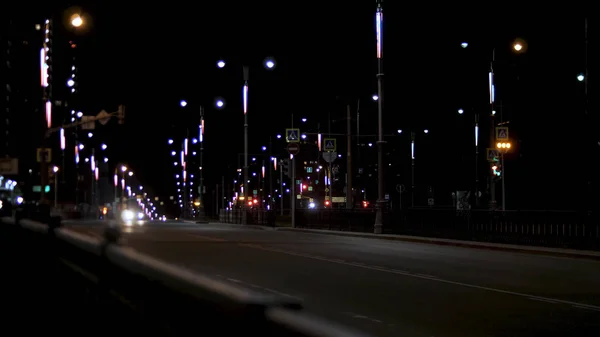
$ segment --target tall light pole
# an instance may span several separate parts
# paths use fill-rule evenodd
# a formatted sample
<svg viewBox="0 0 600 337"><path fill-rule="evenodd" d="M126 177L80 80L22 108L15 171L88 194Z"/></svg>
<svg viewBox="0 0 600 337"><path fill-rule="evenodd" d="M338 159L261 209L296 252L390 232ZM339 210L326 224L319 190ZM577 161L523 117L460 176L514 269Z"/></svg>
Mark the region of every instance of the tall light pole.
<svg viewBox="0 0 600 337"><path fill-rule="evenodd" d="M383 114L383 61L382 57L383 19L383 13L382 4L383 0L377 0L376 21L376 38L377 60L377 66L378 70L377 74L378 110L378 139L377 143L378 147L378 194L376 215L374 227L374 233L381 234L383 230L383 212L385 200L384 189L384 172L383 157L384 145L382 112Z"/></svg>
<svg viewBox="0 0 600 337"><path fill-rule="evenodd" d="M203 149L204 125L205 127L204 118L204 110L202 106L200 106L200 115L199 134L199 138L198 140L200 144L199 159L199 182L198 195L199 201L198 214L196 222L201 223L208 223L208 221L205 217L205 208L203 200L204 187L203 170Z"/></svg>
<svg viewBox="0 0 600 337"><path fill-rule="evenodd" d="M243 201L244 199L242 210L242 224L245 225L247 224L247 206L248 184L248 119L247 115L248 101L248 89L249 69L246 65L243 68L243 76L244 84L242 90L243 107L244 119L244 158L243 175L244 179L243 186Z"/></svg>

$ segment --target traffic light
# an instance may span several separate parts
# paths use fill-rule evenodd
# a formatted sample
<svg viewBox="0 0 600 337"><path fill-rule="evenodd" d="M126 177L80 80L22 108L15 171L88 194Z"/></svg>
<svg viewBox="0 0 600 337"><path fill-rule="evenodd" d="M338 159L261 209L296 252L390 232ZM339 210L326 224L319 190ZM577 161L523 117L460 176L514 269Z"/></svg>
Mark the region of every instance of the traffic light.
<svg viewBox="0 0 600 337"><path fill-rule="evenodd" d="M494 176L496 177L500 177L502 172L501 171L501 166L497 164L494 164L491 168Z"/></svg>
<svg viewBox="0 0 600 337"><path fill-rule="evenodd" d="M280 163L281 169L283 170L283 174L291 178L291 176L289 168L290 164L290 160L288 159L282 159Z"/></svg>

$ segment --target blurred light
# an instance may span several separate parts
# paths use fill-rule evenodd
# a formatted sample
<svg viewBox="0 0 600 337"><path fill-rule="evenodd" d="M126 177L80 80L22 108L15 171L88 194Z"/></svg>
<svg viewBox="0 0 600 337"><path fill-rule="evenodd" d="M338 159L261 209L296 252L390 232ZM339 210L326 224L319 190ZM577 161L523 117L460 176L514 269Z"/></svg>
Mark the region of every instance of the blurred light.
<svg viewBox="0 0 600 337"><path fill-rule="evenodd" d="M60 146L61 150L65 150L66 146L66 142L65 131L62 127L60 130Z"/></svg>
<svg viewBox="0 0 600 337"><path fill-rule="evenodd" d="M523 49L523 45L520 43L518 42L514 44L513 47L515 51L521 51Z"/></svg>
<svg viewBox="0 0 600 337"><path fill-rule="evenodd" d="M466 42L462 42L461 45L462 48L467 48L468 47L468 43Z"/></svg>
<svg viewBox="0 0 600 337"><path fill-rule="evenodd" d="M194 143L195 145L198 141L198 139L194 138L192 140L193 145Z"/></svg>
<svg viewBox="0 0 600 337"><path fill-rule="evenodd" d="M266 149L266 146L262 146L262 151L266 151L267 147Z"/></svg>
<svg viewBox="0 0 600 337"><path fill-rule="evenodd" d="M77 114L76 114L78 118L80 118L84 115L83 114L82 112L77 112Z"/></svg>
<svg viewBox="0 0 600 337"><path fill-rule="evenodd" d="M185 100L181 100L180 102L180 106L182 107L186 107L187 106L187 102Z"/></svg>
<svg viewBox="0 0 600 337"><path fill-rule="evenodd" d="M372 147L373 144L372 143L368 143L368 146L371 147Z"/></svg>
<svg viewBox="0 0 600 337"><path fill-rule="evenodd" d="M585 77L584 74L580 74L577 76L577 80L580 82L584 81Z"/></svg>
<svg viewBox="0 0 600 337"><path fill-rule="evenodd" d="M107 149L107 145L106 144L102 144L101 147L102 150L106 150Z"/></svg>
<svg viewBox="0 0 600 337"><path fill-rule="evenodd" d="M309 204L309 208L311 208L311 209L315 208L315 203L314 202L310 202Z"/></svg>
<svg viewBox="0 0 600 337"><path fill-rule="evenodd" d="M308 120L305 118L300 119L303 121L301 122L305 122Z"/></svg>
<svg viewBox="0 0 600 337"><path fill-rule="evenodd" d="M264 66L268 69L274 69L276 65L275 60L272 58L266 58L264 62Z"/></svg>
<svg viewBox="0 0 600 337"><path fill-rule="evenodd" d="M401 134L402 132L401 128L400 130L399 128L397 131L398 134Z"/></svg>
<svg viewBox="0 0 600 337"><path fill-rule="evenodd" d="M76 28L81 27L83 24L83 20L79 14L75 14L71 19L71 25Z"/></svg>
<svg viewBox="0 0 600 337"><path fill-rule="evenodd" d="M372 100L377 101L379 99L378 95L373 95L372 98Z"/></svg>
<svg viewBox="0 0 600 337"><path fill-rule="evenodd" d="M74 86L75 85L75 81L73 79L69 79L67 82L67 85L69 88Z"/></svg>
<svg viewBox="0 0 600 337"><path fill-rule="evenodd" d="M218 68L224 68L226 64L224 60L219 60L217 63Z"/></svg>
<svg viewBox="0 0 600 337"><path fill-rule="evenodd" d="M464 110L462 109L458 109L458 114L463 114L464 112Z"/></svg>
<svg viewBox="0 0 600 337"><path fill-rule="evenodd" d="M306 137L306 134L302 134L301 137L302 139L306 139L307 135Z"/></svg>
<svg viewBox="0 0 600 337"><path fill-rule="evenodd" d="M281 137L281 134L277 134L276 137L277 139L281 139L282 135Z"/></svg>
<svg viewBox="0 0 600 337"><path fill-rule="evenodd" d="M428 134L429 132L428 128L427 130L426 128L424 131L425 134Z"/></svg>
<svg viewBox="0 0 600 337"><path fill-rule="evenodd" d="M173 144L173 140L171 139L169 139L168 142L168 144Z"/></svg>
<svg viewBox="0 0 600 337"><path fill-rule="evenodd" d="M220 109L221 108L225 107L224 106L224 101L221 99L217 99L215 103L215 106Z"/></svg>
<svg viewBox="0 0 600 337"><path fill-rule="evenodd" d="M88 134L88 138L92 138L93 137L93 133L89 132Z"/></svg>
<svg viewBox="0 0 600 337"><path fill-rule="evenodd" d="M174 156L176 155L176 151L171 151L171 155Z"/></svg>

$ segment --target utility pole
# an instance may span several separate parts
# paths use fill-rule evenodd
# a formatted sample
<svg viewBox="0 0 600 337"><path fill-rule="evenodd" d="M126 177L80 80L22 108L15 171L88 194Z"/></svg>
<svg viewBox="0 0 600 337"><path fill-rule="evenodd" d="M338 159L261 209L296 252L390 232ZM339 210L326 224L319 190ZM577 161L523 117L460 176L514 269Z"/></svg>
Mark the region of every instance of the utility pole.
<svg viewBox="0 0 600 337"><path fill-rule="evenodd" d="M495 148L494 144L495 142L495 113L496 113L494 105L495 99L494 69L493 68L495 60L495 49L492 50L492 59L490 63L489 82L489 92L490 114L490 135L489 148ZM491 210L495 210L497 205L496 199L495 184L495 178L491 168L488 170L489 178L489 192L490 196L489 203L489 207Z"/></svg>
<svg viewBox="0 0 600 337"><path fill-rule="evenodd" d="M224 211L225 209L225 181L224 176L222 176L221 185L221 205L221 211Z"/></svg>
<svg viewBox="0 0 600 337"><path fill-rule="evenodd" d="M381 234L383 231L383 211L385 204L385 193L383 156L384 152L383 123L383 101L384 97L383 92L383 64L382 53L383 25L383 13L382 4L383 0L377 0L376 23L377 60L378 67L377 78L377 82L378 98L377 102L378 106L378 139L377 143L378 147L378 164L377 168L378 172L378 192L377 209L374 227L374 234Z"/></svg>
<svg viewBox="0 0 600 337"><path fill-rule="evenodd" d="M200 129L199 142L200 146L199 157L199 183L198 192L199 200L198 215L196 221L198 223L209 223L205 216L204 193L203 163L204 137L204 110L202 106L200 106ZM190 192L187 190L186 194Z"/></svg>
<svg viewBox="0 0 600 337"><path fill-rule="evenodd" d="M346 183L347 181L346 188L346 209L352 209L353 207L352 179L352 153L351 148L352 150L351 121L351 113L350 106L348 103L347 108L347 166Z"/></svg>
<svg viewBox="0 0 600 337"><path fill-rule="evenodd" d="M243 198L244 202L242 204L242 225L247 225L247 214L248 190L249 186L248 181L248 118L247 113L248 87L249 69L247 66L243 66L243 77L244 83L242 95L243 97L244 128L244 155L243 178L244 178L243 185Z"/></svg>
<svg viewBox="0 0 600 337"><path fill-rule="evenodd" d="M273 206L274 197L273 192L274 194L273 185L273 163L275 163L274 159L272 157L272 137L269 137L269 161L268 159L269 165L269 191L268 196L269 194L269 200L268 204L269 206L269 210L272 210Z"/></svg>
<svg viewBox="0 0 600 337"><path fill-rule="evenodd" d="M283 186L284 188L283 181L283 170L281 166L283 165L283 160L280 163L280 170L279 168L280 178L280 215L283 216L284 214L284 200L283 195L284 197L284 193ZM288 159L283 159L285 160L287 160Z"/></svg>

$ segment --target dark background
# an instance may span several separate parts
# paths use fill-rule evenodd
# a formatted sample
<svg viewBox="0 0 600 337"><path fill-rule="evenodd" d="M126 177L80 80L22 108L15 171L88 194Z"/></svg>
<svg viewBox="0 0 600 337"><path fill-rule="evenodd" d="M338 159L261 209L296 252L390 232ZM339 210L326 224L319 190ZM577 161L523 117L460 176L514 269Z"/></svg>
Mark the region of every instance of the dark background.
<svg viewBox="0 0 600 337"><path fill-rule="evenodd" d="M376 63L374 21L375 1L354 2L264 2L254 5L224 2L212 5L173 2L141 5L106 2L58 5L30 10L9 7L13 19L39 23L47 12L59 17L75 4L93 20L84 33L76 35L62 28L56 39L77 39L80 53L80 100L87 111L113 110L119 103L127 106L126 125L112 129L107 137L118 139L118 149L111 155L130 165L140 181L162 196L173 195L174 183L167 139L189 126L196 128L199 105L205 106L205 177L208 190L221 181L222 174L231 179L237 167L237 153L243 152L243 116L241 106L242 64L251 66L249 115L251 152L259 152L261 147L291 124L291 114L325 126L329 113L332 119L344 118L346 105L350 103L354 116L360 98L361 134L375 134L377 122L376 105L370 98L376 91ZM417 137L418 177L444 191L462 187L472 174L473 113L479 113L483 121L489 112L487 82L491 52L495 48L496 95L500 119L510 122L514 151L506 158L506 181L510 208L565 209L579 208L590 199L585 193L588 177L599 155L592 138L599 136L595 100L590 100L591 123L584 118L584 85L575 78L584 69L584 11L577 15L554 13L494 12L455 8L436 11L399 7L393 1L385 4L384 34L385 96L384 119L386 134L415 130L421 138L425 127L430 131L420 144ZM388 148L399 153L390 155L409 164L409 140L400 138L389 142ZM527 42L527 51L517 56L510 50L515 37ZM596 28L595 21L590 22L590 60L595 60ZM592 98L595 92L595 63L589 64L589 91ZM262 60L270 56L277 60L277 68L269 73L261 66ZM212 104L217 96L227 99L227 107L217 111ZM216 61L221 58L227 61L226 69L217 70ZM480 148L484 154L487 136L483 133ZM190 104L183 110L178 104L182 98ZM470 46L464 50L459 44L465 40ZM457 115L458 107L466 110L465 115ZM344 132L345 125L339 125L337 132Z"/></svg>

